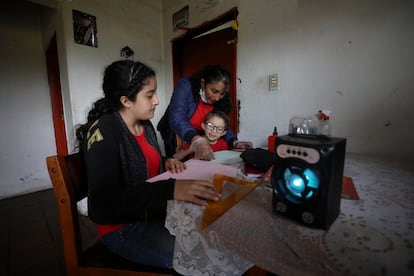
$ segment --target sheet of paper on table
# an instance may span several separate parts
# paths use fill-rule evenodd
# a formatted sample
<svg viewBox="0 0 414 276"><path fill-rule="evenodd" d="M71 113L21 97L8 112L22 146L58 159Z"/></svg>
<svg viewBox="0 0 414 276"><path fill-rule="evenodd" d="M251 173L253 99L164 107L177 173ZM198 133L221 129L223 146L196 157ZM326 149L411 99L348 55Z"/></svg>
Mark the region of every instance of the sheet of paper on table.
<svg viewBox="0 0 414 276"><path fill-rule="evenodd" d="M238 168L233 166L225 165L215 162L192 159L185 162L187 169L180 173L172 173L168 171L147 180L148 182L152 182L160 180L163 180L171 178L178 179L200 179L213 181L214 177L214 174L218 173L223 175L234 176Z"/></svg>

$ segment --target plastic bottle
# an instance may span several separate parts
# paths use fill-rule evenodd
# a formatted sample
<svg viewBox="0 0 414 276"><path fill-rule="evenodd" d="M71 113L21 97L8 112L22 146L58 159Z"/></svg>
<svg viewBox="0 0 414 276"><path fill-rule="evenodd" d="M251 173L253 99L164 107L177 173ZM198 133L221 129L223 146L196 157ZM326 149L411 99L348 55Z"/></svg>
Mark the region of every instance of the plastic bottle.
<svg viewBox="0 0 414 276"><path fill-rule="evenodd" d="M268 137L268 149L270 152L274 152L275 146L275 141L277 138L278 133L277 132L277 128L275 125L273 132L273 134L269 136Z"/></svg>
<svg viewBox="0 0 414 276"><path fill-rule="evenodd" d="M327 136L331 136L331 128L330 124L329 117L327 117L322 120L321 121L321 134Z"/></svg>
<svg viewBox="0 0 414 276"><path fill-rule="evenodd" d="M320 134L326 136L331 136L331 132L330 117L331 111L327 110L319 110L318 115L319 113L320 129Z"/></svg>

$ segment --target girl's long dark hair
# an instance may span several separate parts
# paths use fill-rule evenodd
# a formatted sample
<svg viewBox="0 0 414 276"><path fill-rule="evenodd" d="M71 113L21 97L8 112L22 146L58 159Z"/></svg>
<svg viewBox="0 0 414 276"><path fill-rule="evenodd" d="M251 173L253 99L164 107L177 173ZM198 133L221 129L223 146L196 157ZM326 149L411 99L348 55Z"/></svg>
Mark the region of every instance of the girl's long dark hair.
<svg viewBox="0 0 414 276"><path fill-rule="evenodd" d="M143 86L148 83L149 78L155 77L155 71L141 62L136 62L129 60L120 60L112 63L105 69L102 87L104 95L104 97L97 100L93 105L87 116L87 122L84 124L79 126L76 131L76 136L79 146L81 146L91 125L104 114L120 110L122 106L120 99L123 96L127 96L130 101L135 101L138 92L142 90Z"/></svg>
<svg viewBox="0 0 414 276"><path fill-rule="evenodd" d="M205 83L210 83L216 81L222 81L228 88L231 84L232 78L230 73L224 66L220 65L207 65L201 69L189 78L190 80L193 95L195 100L198 101L199 97L200 97L199 93L201 86L201 79L204 79ZM220 100L214 103L214 109L223 111L228 115L232 110L233 106L230 97L230 96L227 92L224 97Z"/></svg>

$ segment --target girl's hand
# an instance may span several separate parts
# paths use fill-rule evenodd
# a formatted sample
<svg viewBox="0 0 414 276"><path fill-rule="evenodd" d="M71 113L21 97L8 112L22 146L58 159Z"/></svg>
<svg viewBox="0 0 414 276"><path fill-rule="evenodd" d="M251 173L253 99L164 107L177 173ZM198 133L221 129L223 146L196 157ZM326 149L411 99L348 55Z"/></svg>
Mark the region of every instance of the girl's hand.
<svg viewBox="0 0 414 276"><path fill-rule="evenodd" d="M191 202L199 205L206 206L209 201L217 201L221 199L221 194L217 192L214 185L211 181L203 180L176 180L174 190L174 200L181 200Z"/></svg>
<svg viewBox="0 0 414 276"><path fill-rule="evenodd" d="M186 169L186 165L182 162L176 158L167 158L165 162L165 169L173 173L179 173Z"/></svg>

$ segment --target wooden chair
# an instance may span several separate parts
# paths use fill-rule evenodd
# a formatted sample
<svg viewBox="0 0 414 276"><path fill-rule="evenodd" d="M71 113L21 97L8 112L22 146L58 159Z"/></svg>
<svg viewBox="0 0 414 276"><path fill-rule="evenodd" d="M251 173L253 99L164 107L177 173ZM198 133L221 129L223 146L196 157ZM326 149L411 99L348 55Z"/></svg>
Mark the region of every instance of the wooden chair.
<svg viewBox="0 0 414 276"><path fill-rule="evenodd" d="M155 267L133 263L113 254L104 247L99 240L88 246L83 249L79 221L79 216L77 206L77 202L87 196L87 189L86 173L83 159L78 153L65 156L59 155L47 157L46 160L48 170L51 180L58 205L65 260L67 275L123 275L127 276L132 275L139 276L174 275L174 271L169 269Z"/></svg>
<svg viewBox="0 0 414 276"><path fill-rule="evenodd" d="M183 142L181 138L177 135L176 136L176 152L179 152L183 147Z"/></svg>

